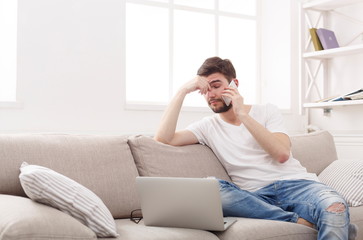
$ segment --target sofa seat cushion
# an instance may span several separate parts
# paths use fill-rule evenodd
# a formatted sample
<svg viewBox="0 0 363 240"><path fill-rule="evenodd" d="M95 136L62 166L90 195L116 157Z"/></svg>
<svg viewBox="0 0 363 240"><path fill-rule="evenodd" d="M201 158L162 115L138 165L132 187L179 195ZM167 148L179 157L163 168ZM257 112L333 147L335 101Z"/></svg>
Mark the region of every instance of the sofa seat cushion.
<svg viewBox="0 0 363 240"><path fill-rule="evenodd" d="M317 230L299 224L279 221L265 220L260 219L238 218L238 221L225 231L223 232L214 232L221 240L251 240L249 239L258 240L297 240L317 240Z"/></svg>
<svg viewBox="0 0 363 240"><path fill-rule="evenodd" d="M142 219L139 224L134 223L128 219L116 219L117 230L120 235L116 240L150 240L189 240L193 239L204 240L218 240L217 236L210 232L201 230L182 228L157 227L145 226ZM104 238L105 240L110 238Z"/></svg>
<svg viewBox="0 0 363 240"><path fill-rule="evenodd" d="M1 215L0 220L0 239L13 240L17 240L21 239L32 240L46 239L50 240L54 239L61 240L83 240L96 239L95 233L76 219L56 209L33 201L27 198L0 194L0 211Z"/></svg>
<svg viewBox="0 0 363 240"><path fill-rule="evenodd" d="M195 178L212 176L229 181L231 181L224 168L210 148L199 144L184 146L179 146L177 147L164 144L156 141L150 137L144 136L131 136L129 139L129 144L140 175L143 176L179 177L197 177Z"/></svg>
<svg viewBox="0 0 363 240"><path fill-rule="evenodd" d="M74 135L70 134L6 134L0 136L0 157L2 164L0 168L0 194L8 194L22 196L26 196L19 182L19 168L24 161L31 164L44 166L72 179L89 189L100 197L115 218L129 217L130 211L141 207L137 197L135 179L138 174L130 149L127 143L127 137L123 136Z"/></svg>
<svg viewBox="0 0 363 240"><path fill-rule="evenodd" d="M350 221L358 226L358 231L357 238L355 239L359 240L363 240L363 206L358 206L360 207L351 207L349 208L350 214Z"/></svg>

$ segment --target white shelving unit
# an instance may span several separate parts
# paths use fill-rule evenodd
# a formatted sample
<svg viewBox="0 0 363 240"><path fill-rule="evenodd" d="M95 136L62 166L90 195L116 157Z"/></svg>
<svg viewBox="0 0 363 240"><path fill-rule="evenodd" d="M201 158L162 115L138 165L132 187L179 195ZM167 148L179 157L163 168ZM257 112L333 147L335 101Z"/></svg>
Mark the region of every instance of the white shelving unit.
<svg viewBox="0 0 363 240"><path fill-rule="evenodd" d="M363 53L363 44L358 44L360 45L355 45L337 48L319 51L304 53L303 56L306 59L327 59L354 54Z"/></svg>
<svg viewBox="0 0 363 240"><path fill-rule="evenodd" d="M311 102L310 95L313 89L317 90L318 100L327 97L326 94L322 94L316 83L322 79L318 80L319 71L323 71L323 84L329 83L329 79L326 75L329 67L329 60L339 57L363 53L363 44L345 46L338 48L317 51L313 51L308 48L312 45L310 34L309 36L306 43L305 41L301 56L302 60L301 66L302 72L301 71L302 100L304 108L323 108L330 111L334 107L338 106L359 105L363 104L363 100L335 101L337 102ZM359 3L363 3L363 0L314 0L302 4L301 11L301 16L302 22L301 27L302 35L302 39L305 39L304 34L309 34L307 30L310 28L317 27L320 23L321 19L324 19L324 25L328 13L338 8L347 6ZM310 18L311 11L318 15L315 25ZM308 63L310 61L316 61L316 68L314 72L313 71Z"/></svg>
<svg viewBox="0 0 363 240"><path fill-rule="evenodd" d="M305 103L303 106L307 108L331 108L337 106L357 105L363 104L363 100L350 100L346 101L342 101L328 102L308 103Z"/></svg>
<svg viewBox="0 0 363 240"><path fill-rule="evenodd" d="M305 10L312 9L310 10L323 11L329 11L338 8L351 5L354 4L363 2L360 0L314 0L316 1L311 1L304 4L303 3L303 7Z"/></svg>

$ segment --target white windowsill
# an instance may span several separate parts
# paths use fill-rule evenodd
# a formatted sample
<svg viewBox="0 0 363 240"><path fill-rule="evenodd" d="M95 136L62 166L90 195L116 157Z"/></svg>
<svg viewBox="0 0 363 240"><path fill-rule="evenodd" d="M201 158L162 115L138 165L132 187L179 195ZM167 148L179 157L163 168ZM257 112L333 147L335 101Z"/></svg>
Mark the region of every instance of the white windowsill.
<svg viewBox="0 0 363 240"><path fill-rule="evenodd" d="M18 101L10 102L0 101L0 109L22 109L23 107L23 102Z"/></svg>
<svg viewBox="0 0 363 240"><path fill-rule="evenodd" d="M126 103L125 108L127 110L149 111L163 111L165 110L167 105L162 103L158 104L137 103ZM207 107L197 107L187 106L183 106L181 110L181 111L192 112L196 112L211 113L212 111Z"/></svg>
<svg viewBox="0 0 363 240"><path fill-rule="evenodd" d="M125 110L145 111L163 111L166 109L167 105L162 103L158 104L138 103L126 103L125 108ZM209 113L213 113L213 111L208 107L197 107L187 106L183 106L181 110L181 111L186 112L192 112ZM280 112L284 115L289 115L293 114L293 113L292 109L280 109Z"/></svg>

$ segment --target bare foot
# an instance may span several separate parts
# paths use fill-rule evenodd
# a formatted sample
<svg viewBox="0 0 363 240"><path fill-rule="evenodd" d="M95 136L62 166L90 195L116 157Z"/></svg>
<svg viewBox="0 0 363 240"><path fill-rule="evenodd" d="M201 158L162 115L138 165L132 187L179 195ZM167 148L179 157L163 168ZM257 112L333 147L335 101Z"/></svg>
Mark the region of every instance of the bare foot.
<svg viewBox="0 0 363 240"><path fill-rule="evenodd" d="M313 228L314 228L314 225L308 221L302 218L298 218L298 219L297 223L300 224Z"/></svg>

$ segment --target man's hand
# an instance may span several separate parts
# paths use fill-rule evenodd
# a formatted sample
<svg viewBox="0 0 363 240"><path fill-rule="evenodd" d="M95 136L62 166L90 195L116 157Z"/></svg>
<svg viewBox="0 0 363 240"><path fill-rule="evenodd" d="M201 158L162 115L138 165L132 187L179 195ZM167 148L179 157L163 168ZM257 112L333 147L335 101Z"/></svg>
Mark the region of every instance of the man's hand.
<svg viewBox="0 0 363 240"><path fill-rule="evenodd" d="M187 94L188 94L197 90L199 90L199 93L203 95L207 93L210 88L210 86L206 78L198 75L194 77L194 78L183 85L182 88L185 92Z"/></svg>
<svg viewBox="0 0 363 240"><path fill-rule="evenodd" d="M240 119L247 115L248 115L249 110L250 108L249 106L244 104L244 99L240 93L239 93L237 88L230 87L226 87L224 91L222 91L222 96L228 97L231 98L232 101L231 101L233 109L234 114L235 112L236 117Z"/></svg>

